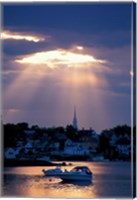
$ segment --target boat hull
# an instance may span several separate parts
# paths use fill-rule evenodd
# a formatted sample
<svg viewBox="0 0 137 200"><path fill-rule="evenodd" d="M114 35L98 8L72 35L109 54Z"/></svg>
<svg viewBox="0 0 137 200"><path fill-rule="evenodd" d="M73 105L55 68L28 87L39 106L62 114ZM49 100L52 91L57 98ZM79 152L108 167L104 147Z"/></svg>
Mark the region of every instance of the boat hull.
<svg viewBox="0 0 137 200"><path fill-rule="evenodd" d="M91 181L92 180L92 176L83 175L77 176L79 175L71 175L67 174L69 175L65 174L67 175L63 174L59 174L61 175L58 175L58 178L62 179L64 181Z"/></svg>
<svg viewBox="0 0 137 200"><path fill-rule="evenodd" d="M53 177L62 179L64 181L91 181L92 180L92 176L82 175L81 176L75 175L65 174L55 173L53 174L44 172L44 174L48 177Z"/></svg>

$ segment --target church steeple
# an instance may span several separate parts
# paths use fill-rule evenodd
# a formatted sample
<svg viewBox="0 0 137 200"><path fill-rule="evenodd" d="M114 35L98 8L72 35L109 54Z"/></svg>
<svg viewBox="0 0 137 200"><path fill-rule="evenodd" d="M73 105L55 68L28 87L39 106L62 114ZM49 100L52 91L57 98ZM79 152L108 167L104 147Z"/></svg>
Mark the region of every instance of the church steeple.
<svg viewBox="0 0 137 200"><path fill-rule="evenodd" d="M73 123L73 127L76 129L78 129L77 124L77 119L76 112L76 108L74 106L74 112Z"/></svg>

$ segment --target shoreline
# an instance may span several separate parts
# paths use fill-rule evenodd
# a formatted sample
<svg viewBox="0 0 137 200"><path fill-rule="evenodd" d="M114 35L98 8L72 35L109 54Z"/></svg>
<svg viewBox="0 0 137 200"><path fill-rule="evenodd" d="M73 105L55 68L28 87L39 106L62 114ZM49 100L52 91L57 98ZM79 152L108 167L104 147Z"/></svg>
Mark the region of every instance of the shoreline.
<svg viewBox="0 0 137 200"><path fill-rule="evenodd" d="M109 162L132 162L128 160L117 160L113 161L109 160L98 161L94 161L80 160L71 160L67 161L69 160L62 161L64 160L60 161L52 161L36 160L15 160L17 159L13 160L8 159L4 160L3 165L3 167L25 167L29 166L27 167L32 166L69 166L73 164L71 162L98 162L98 163L100 162L104 163Z"/></svg>
<svg viewBox="0 0 137 200"><path fill-rule="evenodd" d="M58 163L54 163L49 161L33 160L10 160L6 159L5 161L4 159L3 166L4 167L19 167L17 166L21 167L22 165L22 167L27 166L53 166L62 165ZM63 166L63 163L62 164Z"/></svg>

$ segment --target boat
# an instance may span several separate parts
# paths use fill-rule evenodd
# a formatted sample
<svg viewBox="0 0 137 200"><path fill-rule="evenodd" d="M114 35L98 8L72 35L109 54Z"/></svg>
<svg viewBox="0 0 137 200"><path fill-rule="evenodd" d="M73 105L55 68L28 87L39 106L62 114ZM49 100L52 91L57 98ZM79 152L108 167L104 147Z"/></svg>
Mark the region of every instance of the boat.
<svg viewBox="0 0 137 200"><path fill-rule="evenodd" d="M65 168L65 171L62 171L61 168L58 167L54 169L47 170L43 170L43 171L46 176L50 176L62 179L64 181L91 181L92 179L92 173L88 167L86 166L76 166L78 167L74 167L72 170L68 171Z"/></svg>
<svg viewBox="0 0 137 200"><path fill-rule="evenodd" d="M61 170L61 167L57 167L53 169L43 170L45 169L42 170L44 174L44 175L48 176L57 177L62 173L64 172Z"/></svg>

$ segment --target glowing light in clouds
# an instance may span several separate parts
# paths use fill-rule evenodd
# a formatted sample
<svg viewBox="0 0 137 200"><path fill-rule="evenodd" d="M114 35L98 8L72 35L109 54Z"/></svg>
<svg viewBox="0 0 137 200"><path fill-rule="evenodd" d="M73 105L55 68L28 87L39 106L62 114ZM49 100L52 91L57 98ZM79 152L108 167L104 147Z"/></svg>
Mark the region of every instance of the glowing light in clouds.
<svg viewBox="0 0 137 200"><path fill-rule="evenodd" d="M1 33L1 36L2 40L10 39L17 40L25 40L29 41L38 42L45 40L44 38L39 36L29 35L21 33L13 32L9 31L5 31Z"/></svg>
<svg viewBox="0 0 137 200"><path fill-rule="evenodd" d="M87 54L82 54L71 51L63 50L65 49L59 49L55 50L47 51L44 52L40 52L26 56L20 59L15 60L16 62L21 63L38 64L45 64L50 67L55 69L56 65L66 65L69 67L75 66L80 67L81 67L81 64L87 63L85 64L92 63L104 63L107 61L103 60L97 59L91 55Z"/></svg>
<svg viewBox="0 0 137 200"><path fill-rule="evenodd" d="M80 46L75 47L79 50L83 50L84 48L81 46Z"/></svg>

